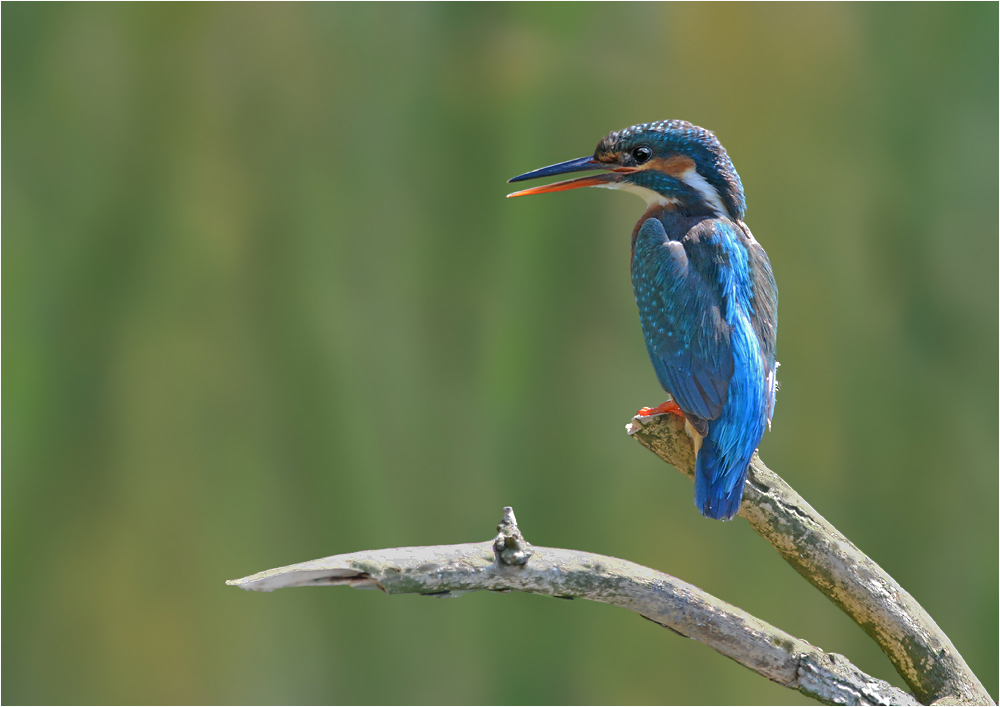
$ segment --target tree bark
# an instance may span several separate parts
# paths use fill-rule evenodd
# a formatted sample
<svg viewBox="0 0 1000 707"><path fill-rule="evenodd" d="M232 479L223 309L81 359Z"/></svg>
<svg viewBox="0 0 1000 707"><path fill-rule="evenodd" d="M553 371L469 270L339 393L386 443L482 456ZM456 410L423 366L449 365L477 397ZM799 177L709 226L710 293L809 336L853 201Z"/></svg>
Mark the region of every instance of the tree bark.
<svg viewBox="0 0 1000 707"><path fill-rule="evenodd" d="M828 654L676 578L623 560L579 551L531 547L519 533L509 508L493 543L394 549L340 555L267 571L228 583L265 592L285 586L345 585L381 589L387 593L414 593L447 597L473 590L522 591L568 598L585 598L627 608L681 635L695 639L776 682L828 704L995 704L945 634L908 593L810 506L754 454L739 515L750 523L797 571L860 625L882 648L916 697L862 672L842 656ZM689 477L694 478L694 449L679 415L635 417L627 427L628 434Z"/></svg>
<svg viewBox="0 0 1000 707"><path fill-rule="evenodd" d="M739 516L747 520L753 529L771 544L790 565L860 625L880 646L921 703L930 704L945 700L957 700L963 704L993 705L992 699L948 638L916 600L903 589L877 564L862 552L817 512L780 477L765 466L755 453L749 472ZM690 478L694 478L694 450L690 439L684 431L684 420L675 414L635 418L625 429L639 442Z"/></svg>
<svg viewBox="0 0 1000 707"><path fill-rule="evenodd" d="M498 536L491 542L443 546L397 548L339 555L267 571L227 583L251 590L268 592L280 587L345 585L361 588L378 588L389 594L413 593L441 597L476 590L500 592L519 591L565 598L583 598L626 608L674 632L699 641L769 679L827 704L864 705L919 705L911 695L861 671L841 655L827 653L687 583L666 574L624 560L586 552L530 546L519 533L511 508L505 508Z"/></svg>

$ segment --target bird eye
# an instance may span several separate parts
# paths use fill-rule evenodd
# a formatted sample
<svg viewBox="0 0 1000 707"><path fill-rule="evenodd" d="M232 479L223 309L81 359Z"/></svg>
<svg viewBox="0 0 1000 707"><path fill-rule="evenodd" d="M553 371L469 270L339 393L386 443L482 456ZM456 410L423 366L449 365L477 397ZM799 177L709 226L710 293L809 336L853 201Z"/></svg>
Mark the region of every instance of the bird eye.
<svg viewBox="0 0 1000 707"><path fill-rule="evenodd" d="M652 152L650 148L646 146L641 146L634 149L632 155L635 160L638 164L642 164L651 158Z"/></svg>

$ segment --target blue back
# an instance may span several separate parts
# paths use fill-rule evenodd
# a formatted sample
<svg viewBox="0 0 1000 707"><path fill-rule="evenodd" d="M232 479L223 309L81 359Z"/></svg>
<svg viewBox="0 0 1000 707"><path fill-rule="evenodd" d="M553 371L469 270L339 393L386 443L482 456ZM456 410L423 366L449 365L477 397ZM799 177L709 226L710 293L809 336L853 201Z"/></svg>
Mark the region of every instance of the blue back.
<svg viewBox="0 0 1000 707"><path fill-rule="evenodd" d="M660 384L670 393L695 429L705 437L697 458L695 503L703 514L713 518L730 518L738 511L747 469L774 409L776 359L777 290L767 256L741 222L709 214L691 215L665 208L649 211L633 235L632 279L646 345Z"/></svg>

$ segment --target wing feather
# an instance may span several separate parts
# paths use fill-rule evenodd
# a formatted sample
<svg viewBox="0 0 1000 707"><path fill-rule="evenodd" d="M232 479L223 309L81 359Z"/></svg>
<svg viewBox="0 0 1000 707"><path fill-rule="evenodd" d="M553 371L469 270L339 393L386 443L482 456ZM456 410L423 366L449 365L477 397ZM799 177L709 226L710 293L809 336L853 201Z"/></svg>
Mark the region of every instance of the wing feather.
<svg viewBox="0 0 1000 707"><path fill-rule="evenodd" d="M724 318L722 289L717 271L724 253L714 253L709 239L703 242L699 257L691 259L683 241L670 240L660 220L654 217L646 219L637 232L633 255L633 284L647 348L659 381L685 413L707 420L718 418L725 404L734 370L729 327Z"/></svg>

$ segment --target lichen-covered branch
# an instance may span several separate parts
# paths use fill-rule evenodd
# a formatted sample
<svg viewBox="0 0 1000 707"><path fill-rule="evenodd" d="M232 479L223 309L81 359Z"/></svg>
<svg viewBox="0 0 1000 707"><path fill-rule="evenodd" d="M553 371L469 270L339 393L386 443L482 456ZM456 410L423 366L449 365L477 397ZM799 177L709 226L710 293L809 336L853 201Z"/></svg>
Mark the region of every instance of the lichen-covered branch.
<svg viewBox="0 0 1000 707"><path fill-rule="evenodd" d="M588 599L626 608L681 635L693 638L769 679L828 704L871 705L913 705L920 704L909 694L862 672L842 656L824 652L691 585L666 574L624 560L578 551L530 546L519 533L511 508L504 508L504 520L494 541L461 545L397 548L339 555L271 570L227 583L249 590L270 591L281 587L346 585L361 588L378 588L389 594L412 593L435 596L452 596L471 590L518 591L568 598Z"/></svg>
<svg viewBox="0 0 1000 707"><path fill-rule="evenodd" d="M856 547L755 455L748 475L740 515L784 557L797 571L845 612L875 640L922 703L930 704L943 700L957 700L964 704L990 705L994 702L949 639L922 607L879 566ZM628 432L642 444L690 478L694 476L694 452L681 417L668 414L651 417L636 417L628 426Z"/></svg>

